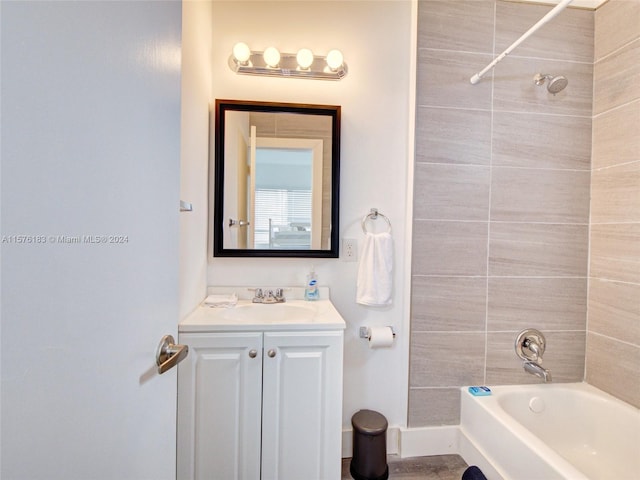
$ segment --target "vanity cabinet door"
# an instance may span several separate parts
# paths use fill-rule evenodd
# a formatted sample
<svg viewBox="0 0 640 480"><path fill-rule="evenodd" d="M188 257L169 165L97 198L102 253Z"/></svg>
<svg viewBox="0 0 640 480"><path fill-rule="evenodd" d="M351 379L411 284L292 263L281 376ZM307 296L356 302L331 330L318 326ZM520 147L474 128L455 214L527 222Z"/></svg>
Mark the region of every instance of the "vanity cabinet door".
<svg viewBox="0 0 640 480"><path fill-rule="evenodd" d="M264 332L262 466L262 480L339 479L341 467L342 381L343 331L328 331L318 332L299 331L295 332Z"/></svg>
<svg viewBox="0 0 640 480"><path fill-rule="evenodd" d="M179 343L190 345L189 356L179 365L178 378L178 444L177 480L228 480L233 479L256 480L260 478L261 389L262 385L262 332L239 332L235 333L214 333L180 334Z"/></svg>

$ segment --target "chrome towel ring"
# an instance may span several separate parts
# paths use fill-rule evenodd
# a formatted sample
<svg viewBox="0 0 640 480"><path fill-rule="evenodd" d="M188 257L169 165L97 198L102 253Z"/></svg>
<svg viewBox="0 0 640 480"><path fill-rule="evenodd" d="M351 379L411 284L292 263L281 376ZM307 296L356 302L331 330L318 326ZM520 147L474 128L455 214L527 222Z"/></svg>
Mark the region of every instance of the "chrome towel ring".
<svg viewBox="0 0 640 480"><path fill-rule="evenodd" d="M372 208L368 214L364 216L361 222L361 226L364 233L368 233L366 226L366 221L369 219L375 220L379 217L383 218L386 222L388 226L387 233L391 233L391 224L389 219L384 215L377 210L377 208Z"/></svg>

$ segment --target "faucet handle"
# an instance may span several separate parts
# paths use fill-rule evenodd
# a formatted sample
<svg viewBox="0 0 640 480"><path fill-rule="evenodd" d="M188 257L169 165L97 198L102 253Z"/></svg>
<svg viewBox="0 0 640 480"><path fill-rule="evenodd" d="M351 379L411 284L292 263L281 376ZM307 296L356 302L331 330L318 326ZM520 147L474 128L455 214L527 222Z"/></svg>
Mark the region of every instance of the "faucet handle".
<svg viewBox="0 0 640 480"><path fill-rule="evenodd" d="M262 303L264 299L264 297L263 290L260 288L255 288L254 292L254 296L252 300L253 303Z"/></svg>
<svg viewBox="0 0 640 480"><path fill-rule="evenodd" d="M265 298L264 297L263 303L275 303L277 302L276 298L275 298L272 290L270 289L266 291Z"/></svg>
<svg viewBox="0 0 640 480"><path fill-rule="evenodd" d="M515 350L517 355L524 361L531 361L541 363L546 345L545 337L541 332L535 329L525 329L517 337L515 343Z"/></svg>
<svg viewBox="0 0 640 480"><path fill-rule="evenodd" d="M528 348L531 353L528 355L524 354L532 361L537 362L542 362L542 358L543 348L533 338L529 337L524 339L523 348Z"/></svg>

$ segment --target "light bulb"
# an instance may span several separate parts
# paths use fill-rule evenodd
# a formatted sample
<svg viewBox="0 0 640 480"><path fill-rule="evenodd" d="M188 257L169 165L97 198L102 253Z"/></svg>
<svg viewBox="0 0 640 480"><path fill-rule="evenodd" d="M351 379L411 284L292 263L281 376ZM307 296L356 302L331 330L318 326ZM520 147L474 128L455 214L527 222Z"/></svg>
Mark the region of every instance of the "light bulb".
<svg viewBox="0 0 640 480"><path fill-rule="evenodd" d="M314 56L312 50L305 48L303 48L298 51L296 58L298 64L301 69L307 70L312 64L314 60Z"/></svg>
<svg viewBox="0 0 640 480"><path fill-rule="evenodd" d="M280 60L280 52L274 47L269 47L263 52L263 57L265 62L268 66L273 68L277 67Z"/></svg>
<svg viewBox="0 0 640 480"><path fill-rule="evenodd" d="M338 50L335 49L328 52L326 59L327 64L332 71L336 70L343 65L343 57L342 53Z"/></svg>
<svg viewBox="0 0 640 480"><path fill-rule="evenodd" d="M250 57L251 53L249 46L245 43L239 42L234 45L233 50L233 55L236 60L240 63L244 65L247 63Z"/></svg>

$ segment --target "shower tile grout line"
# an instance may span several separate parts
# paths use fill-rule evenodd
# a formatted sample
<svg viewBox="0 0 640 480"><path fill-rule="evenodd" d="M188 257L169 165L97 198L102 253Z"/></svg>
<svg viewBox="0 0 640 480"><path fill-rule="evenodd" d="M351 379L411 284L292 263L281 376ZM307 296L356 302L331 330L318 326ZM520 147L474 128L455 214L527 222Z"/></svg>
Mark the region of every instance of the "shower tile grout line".
<svg viewBox="0 0 640 480"><path fill-rule="evenodd" d="M495 95L495 69L491 70L491 94L490 131L489 162L489 179L488 197L487 220L486 259L486 270L487 275L485 281L485 307L484 330L484 347L483 370L483 383L486 383L487 379L488 347L489 337L488 333L489 323L489 283L490 261L491 257L490 253L491 243L491 216L492 194L493 172L494 138L494 127L495 113L494 109ZM492 47L495 56L496 44L497 14L497 2L493 3L493 32Z"/></svg>
<svg viewBox="0 0 640 480"><path fill-rule="evenodd" d="M593 64L594 61L557 58L551 58L528 55L521 55L512 53L507 56L510 58L526 59L539 60L549 62L557 62L578 64L587 65ZM454 50L429 47L418 47L417 51L428 51L450 53L459 53L468 55L472 55L496 57L500 53L494 53L478 52L462 50ZM494 28L495 30L495 23Z"/></svg>
<svg viewBox="0 0 640 480"><path fill-rule="evenodd" d="M563 168L541 167L535 167L511 165L494 165L495 168L516 169L532 170L555 171L583 172L588 173L592 171L590 168L580 169ZM491 168L491 166L487 164L459 163L433 162L425 161L416 161L415 165L433 165L455 167L464 167L487 168ZM636 161L632 161L628 163L633 163Z"/></svg>
<svg viewBox="0 0 640 480"><path fill-rule="evenodd" d="M554 113L530 111L511 110L496 108L493 109L489 108L465 107L428 104L417 104L417 108L427 108L449 110L471 111L484 112L491 112L492 110L496 112L503 113L517 114L535 116L545 116L566 117L575 118L592 119L593 115L584 115L561 113ZM633 103L636 99L627 103ZM607 110L608 111L614 110L613 109Z"/></svg>

